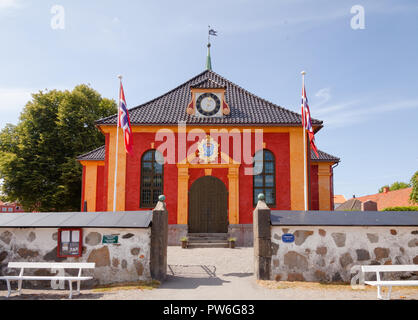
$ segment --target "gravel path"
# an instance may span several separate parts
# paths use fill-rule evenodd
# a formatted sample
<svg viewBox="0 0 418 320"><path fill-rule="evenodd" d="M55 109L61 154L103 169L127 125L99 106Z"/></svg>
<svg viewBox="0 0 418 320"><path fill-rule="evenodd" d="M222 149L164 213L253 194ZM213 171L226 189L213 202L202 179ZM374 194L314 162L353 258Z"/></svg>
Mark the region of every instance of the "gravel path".
<svg viewBox="0 0 418 320"><path fill-rule="evenodd" d="M216 248L204 249L182 249L178 247L168 247L168 261L169 267L167 280L157 289L151 290L121 290L105 292L96 292L92 290L82 290L81 296L74 295L73 299L107 299L148 300L152 299L161 300L266 300L320 299L335 300L365 300L376 299L376 288L371 288L364 290L354 290L349 286L325 286L311 285L306 283L281 285L282 289L274 289L270 288L280 283L274 282L263 282L262 286L255 281L253 273L253 248L221 249ZM36 290L23 289L23 294L19 297L14 293L10 299L68 299L68 291ZM393 289L392 299L418 299L418 289L412 288ZM0 290L0 300L5 298L6 292Z"/></svg>

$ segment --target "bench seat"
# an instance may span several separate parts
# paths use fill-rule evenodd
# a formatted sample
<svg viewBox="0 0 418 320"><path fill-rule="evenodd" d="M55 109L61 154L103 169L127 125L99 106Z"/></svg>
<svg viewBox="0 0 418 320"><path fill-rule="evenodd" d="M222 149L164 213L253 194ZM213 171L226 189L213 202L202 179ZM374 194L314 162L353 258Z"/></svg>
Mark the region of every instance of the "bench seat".
<svg viewBox="0 0 418 320"><path fill-rule="evenodd" d="M418 272L418 265L369 265L367 266L361 266L361 271L364 273L372 272L376 274L376 281L364 281L365 284L377 287L377 295L378 299L382 299L390 300L391 292L393 286L418 286L418 280L381 280L381 273L390 272ZM387 297L383 298L381 292L381 287L388 287L389 289Z"/></svg>
<svg viewBox="0 0 418 320"><path fill-rule="evenodd" d="M22 281L27 280L38 281L43 280L54 281L52 280L61 281L67 281L69 285L70 292L69 297L71 300L72 296L72 286L73 282L77 282L77 291L80 295L80 287L81 281L91 280L94 277L90 276L80 276L83 269L95 269L95 263L56 263L34 262L9 262L8 265L9 268L20 268L20 272L18 276L4 276L0 277L0 280L6 280L8 292L7 297L10 297L11 292L11 288L10 281L18 281L18 292L20 295L22 288ZM60 275L52 276L47 276L23 275L25 269L58 269L62 270L69 269L78 269L78 276L64 276Z"/></svg>
<svg viewBox="0 0 418 320"><path fill-rule="evenodd" d="M366 284L373 286L381 285L382 286L417 286L418 288L418 280L412 280L388 281L384 280L386 281L365 281L365 285Z"/></svg>
<svg viewBox="0 0 418 320"><path fill-rule="evenodd" d="M92 277L76 277L56 276L3 276L5 277L0 277L0 280L9 280L13 281L22 280L60 280L77 281L81 281L90 280L94 278Z"/></svg>

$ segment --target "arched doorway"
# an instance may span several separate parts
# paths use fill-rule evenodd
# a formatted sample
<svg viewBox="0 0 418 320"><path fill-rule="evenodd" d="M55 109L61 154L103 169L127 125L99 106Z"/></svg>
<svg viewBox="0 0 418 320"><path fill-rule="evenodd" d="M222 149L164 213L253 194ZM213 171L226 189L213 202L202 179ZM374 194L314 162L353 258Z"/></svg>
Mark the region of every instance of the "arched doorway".
<svg viewBox="0 0 418 320"><path fill-rule="evenodd" d="M188 233L228 233L228 193L224 183L220 180L211 176L205 176L195 181L192 185L189 192L188 229Z"/></svg>

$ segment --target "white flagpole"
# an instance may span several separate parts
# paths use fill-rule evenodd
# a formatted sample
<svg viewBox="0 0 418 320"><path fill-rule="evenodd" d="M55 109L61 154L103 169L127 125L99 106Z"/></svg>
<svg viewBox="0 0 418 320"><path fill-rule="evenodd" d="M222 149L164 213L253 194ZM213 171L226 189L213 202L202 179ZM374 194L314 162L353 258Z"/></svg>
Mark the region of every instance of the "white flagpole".
<svg viewBox="0 0 418 320"><path fill-rule="evenodd" d="M302 126L303 135L304 155L304 203L305 211L308 211L308 207L307 190L307 156L306 137L306 133L305 126ZM306 96L305 87L305 78L306 72L304 71L300 74L302 74L303 89ZM306 118L305 116L305 118L304 121Z"/></svg>
<svg viewBox="0 0 418 320"><path fill-rule="evenodd" d="M118 77L120 80L119 98L118 103L117 123L116 138L116 145L115 164L114 184L114 191L113 208L113 212L116 212L116 206L117 186L117 179L118 159L118 150L119 130L119 123L120 103L120 94L122 77L120 74Z"/></svg>

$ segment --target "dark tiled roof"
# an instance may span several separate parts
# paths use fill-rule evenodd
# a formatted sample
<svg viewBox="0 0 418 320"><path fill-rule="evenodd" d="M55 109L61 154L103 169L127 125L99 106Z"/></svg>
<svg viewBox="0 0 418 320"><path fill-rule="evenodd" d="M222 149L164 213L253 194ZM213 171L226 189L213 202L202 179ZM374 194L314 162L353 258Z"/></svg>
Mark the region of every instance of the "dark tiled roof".
<svg viewBox="0 0 418 320"><path fill-rule="evenodd" d="M82 161L105 160L105 146L96 149L78 157L77 160ZM318 161L339 161L339 158L333 156L319 150L318 151L320 158L320 160L319 160L313 152L311 154L311 160Z"/></svg>
<svg viewBox="0 0 418 320"><path fill-rule="evenodd" d="M77 156L77 160L82 161L88 160L93 161L95 160L96 161L104 160L105 158L105 146L102 146L98 148L85 154L81 155L78 158Z"/></svg>
<svg viewBox="0 0 418 320"><path fill-rule="evenodd" d="M354 198L347 201L336 208L336 211L361 211L361 206L362 202Z"/></svg>
<svg viewBox="0 0 418 320"><path fill-rule="evenodd" d="M318 150L318 153L319 157L317 157L315 153L311 149L311 160L314 161L334 162L340 162L340 158L333 156L320 150Z"/></svg>
<svg viewBox="0 0 418 320"><path fill-rule="evenodd" d="M206 70L178 87L155 99L129 110L131 125L148 124L146 125L159 124L176 125L180 122L185 122L188 124L206 124L265 125L301 125L301 115L281 107L263 99L249 92L212 71ZM186 109L191 100L191 87L207 88L213 88L226 87L226 100L231 110L231 114L223 117L198 117L186 114ZM101 119L96 122L99 125L116 125L117 114L109 117ZM312 125L322 126L322 121L312 119Z"/></svg>
<svg viewBox="0 0 418 320"><path fill-rule="evenodd" d="M211 88L211 89L215 88L216 89L220 88L224 88L226 87L210 79L206 79L202 81L201 82L196 84L192 86L193 88L206 89Z"/></svg>

